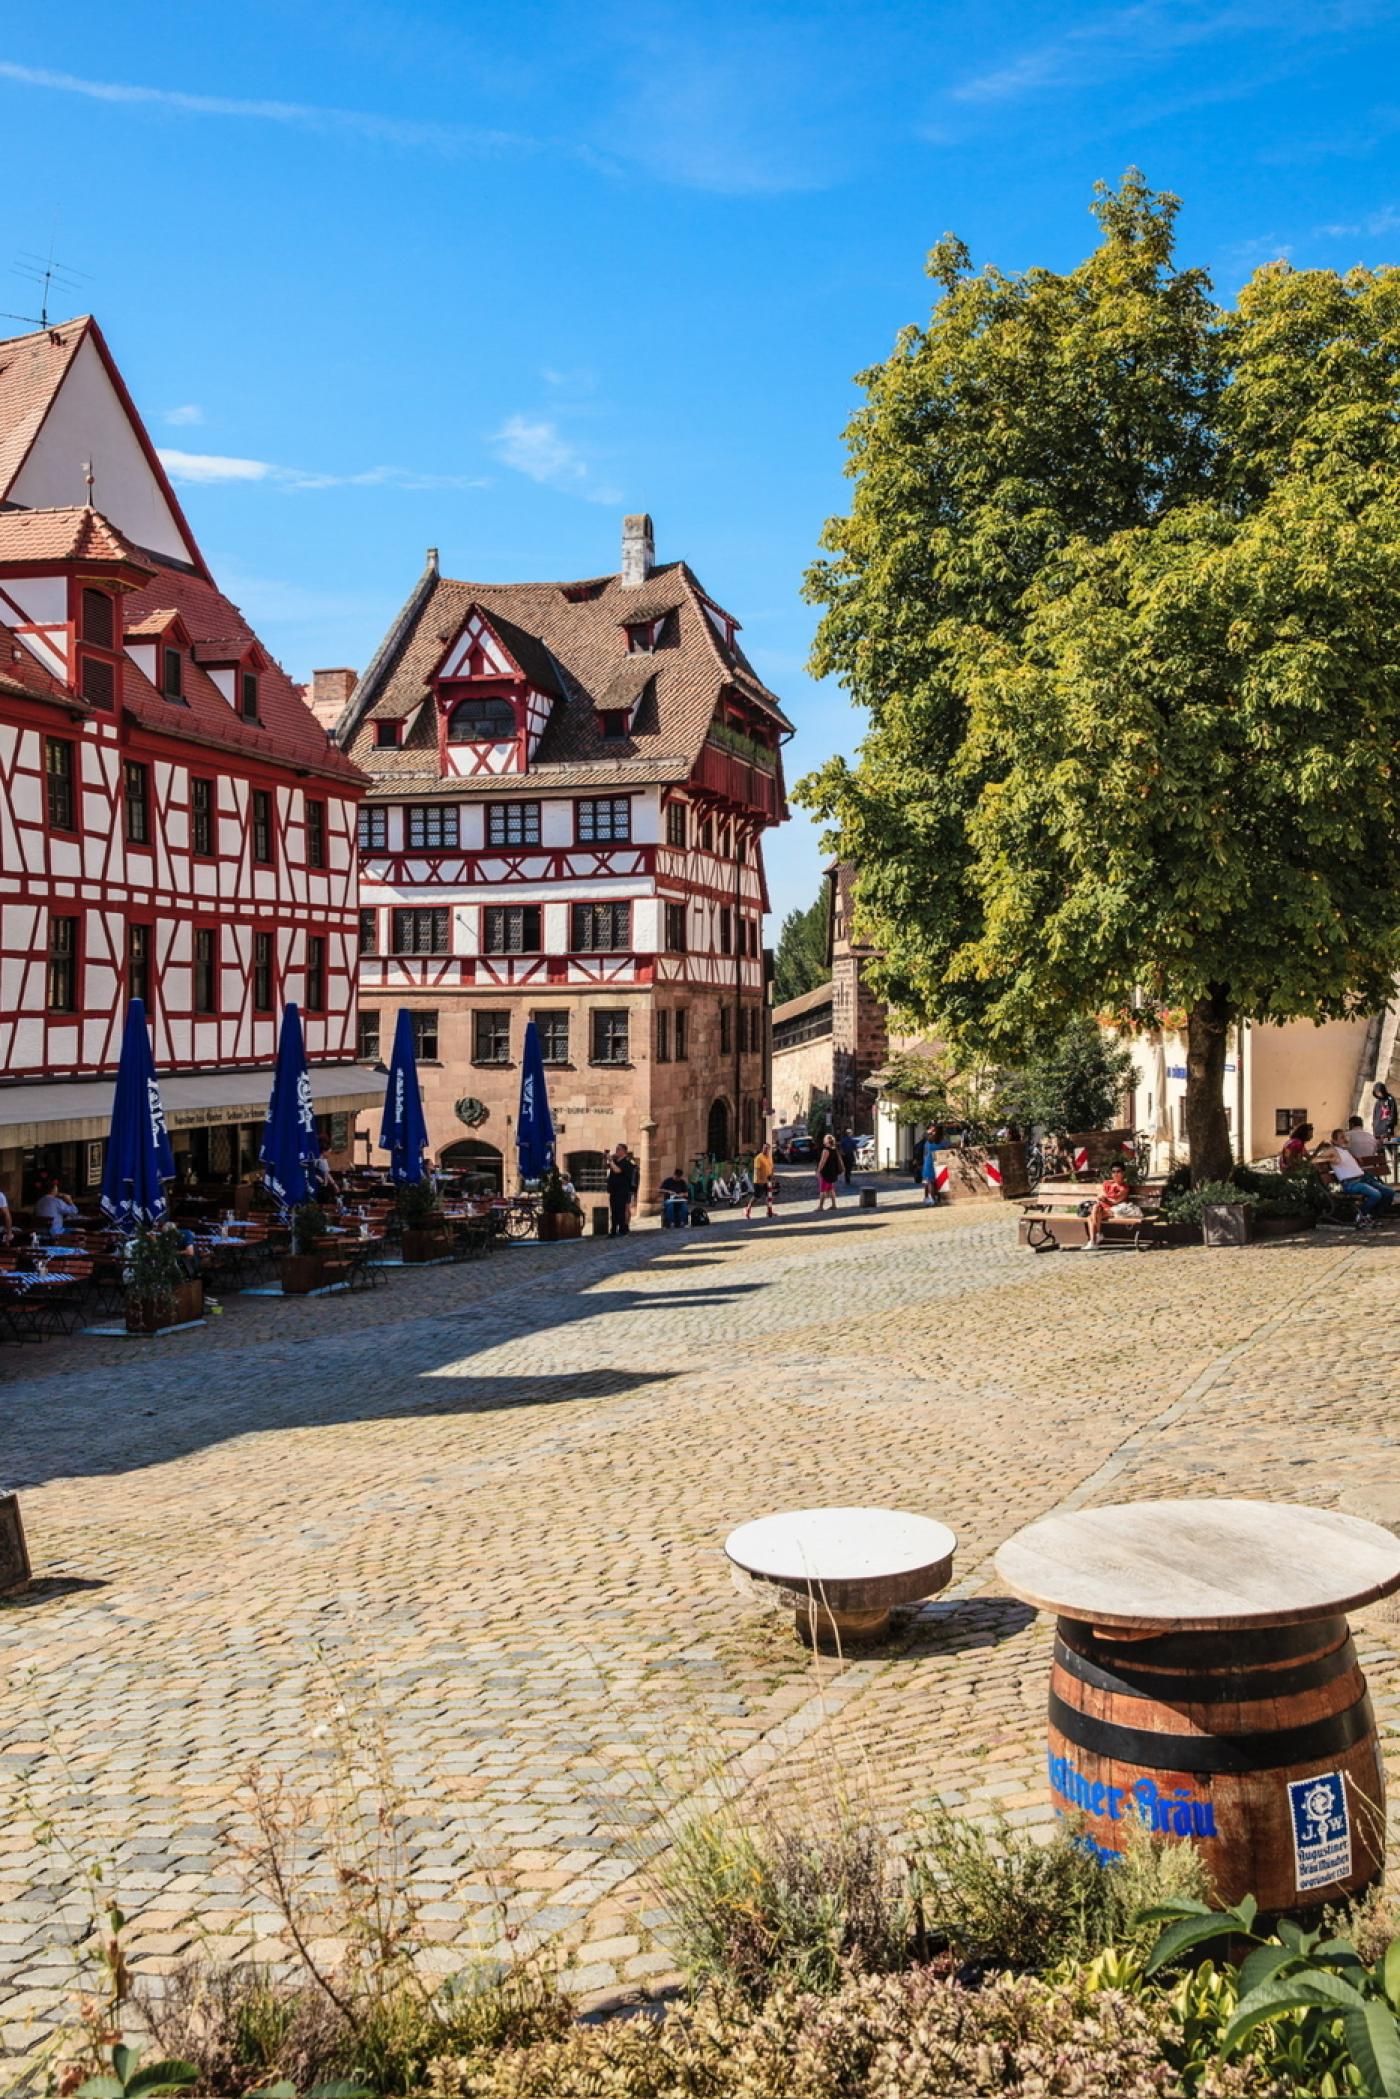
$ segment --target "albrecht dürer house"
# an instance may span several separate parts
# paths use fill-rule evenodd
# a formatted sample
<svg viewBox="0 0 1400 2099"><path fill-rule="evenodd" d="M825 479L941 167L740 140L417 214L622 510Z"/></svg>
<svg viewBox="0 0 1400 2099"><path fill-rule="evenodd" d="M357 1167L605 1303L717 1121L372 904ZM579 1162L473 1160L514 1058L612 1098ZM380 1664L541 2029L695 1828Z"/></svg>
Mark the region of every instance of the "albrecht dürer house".
<svg viewBox="0 0 1400 2099"><path fill-rule="evenodd" d="M372 781L360 814L360 1051L368 1059L387 1051L396 1008L412 1011L431 1143L441 1164L482 1169L514 1185L513 1136L524 1028L532 1017L541 1032L561 1157L581 1187L597 1186L605 1150L621 1139L638 1150L644 1200L677 1161L753 1145L764 1127L769 1067L762 833L786 815L780 748L791 724L742 653L735 617L711 599L683 561L656 566L650 518L624 520L621 572L577 581L479 585L441 577L435 553L342 713L336 740Z"/></svg>

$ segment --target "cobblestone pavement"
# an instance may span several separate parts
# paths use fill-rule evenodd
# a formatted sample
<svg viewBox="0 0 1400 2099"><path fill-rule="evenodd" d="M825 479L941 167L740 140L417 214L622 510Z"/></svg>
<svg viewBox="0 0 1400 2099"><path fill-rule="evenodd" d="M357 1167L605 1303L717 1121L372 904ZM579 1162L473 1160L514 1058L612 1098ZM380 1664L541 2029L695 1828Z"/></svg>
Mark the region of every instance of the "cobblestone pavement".
<svg viewBox="0 0 1400 2099"><path fill-rule="evenodd" d="M1235 1251L1040 1259L1018 1249L1009 1206L921 1212L904 1188L882 1190L877 1211L719 1221L707 1232L515 1249L489 1263L400 1274L374 1296L293 1302L241 1299L204 1332L147 1344L75 1340L21 1357L0 1389L0 1483L19 1486L38 1583L0 1610L0 2056L20 2059L66 2003L86 1866L100 1861L130 1916L137 1969L156 1976L197 1945L279 1959L290 1950L240 1864L249 1770L280 1777L324 1816L338 1730L386 1749L407 1804L411 1880L444 1972L510 1933L559 1934L584 1994L648 1981L671 1967L645 1862L708 1774L815 1800L839 1781L894 1824L935 1791L972 1813L1046 1820L1039 1751L1049 1630L998 1590L988 1555L1012 1530L1054 1507L1148 1495L1237 1493L1334 1503L1351 1481L1400 1477L1395 1247L1331 1235ZM906 1618L877 1658L814 1663L795 1643L790 1622L737 1589L719 1548L729 1526L776 1506L888 1502L942 1515L960 1535L954 1590ZM1365 1661L1392 1762L1400 1755L1400 1627L1379 1610L1359 1621Z"/></svg>

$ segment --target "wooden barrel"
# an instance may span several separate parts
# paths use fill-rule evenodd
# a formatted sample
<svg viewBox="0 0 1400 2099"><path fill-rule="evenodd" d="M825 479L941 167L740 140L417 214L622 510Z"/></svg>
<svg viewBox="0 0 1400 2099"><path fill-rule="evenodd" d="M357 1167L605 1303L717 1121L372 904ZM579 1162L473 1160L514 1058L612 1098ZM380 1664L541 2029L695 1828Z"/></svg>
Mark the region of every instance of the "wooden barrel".
<svg viewBox="0 0 1400 2099"><path fill-rule="evenodd" d="M1264 1912L1301 1915L1379 1880L1384 1858L1385 1784L1371 1705L1345 1617L1333 1616L1296 1624L1232 1631L1182 1631L1147 1637L1059 1618L1049 1700L1048 1780L1058 1811L1081 1822L1084 1840L1106 1862L1120 1854L1133 1828L1187 1839L1199 1847L1221 1900L1231 1904L1252 1893Z"/></svg>

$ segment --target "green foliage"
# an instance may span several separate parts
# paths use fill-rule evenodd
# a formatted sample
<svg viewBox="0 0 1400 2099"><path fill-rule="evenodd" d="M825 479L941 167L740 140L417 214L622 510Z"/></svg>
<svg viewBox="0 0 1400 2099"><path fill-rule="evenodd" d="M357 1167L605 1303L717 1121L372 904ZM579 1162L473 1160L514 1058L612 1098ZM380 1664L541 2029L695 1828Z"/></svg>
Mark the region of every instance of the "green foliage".
<svg viewBox="0 0 1400 2099"><path fill-rule="evenodd" d="M582 1215L582 1207L576 1197L570 1195L564 1185L563 1178L557 1167L551 1167L544 1178L540 1194L540 1208L544 1214L570 1214Z"/></svg>
<svg viewBox="0 0 1400 2099"><path fill-rule="evenodd" d="M1206 1206L1234 1203L1252 1212L1259 1207L1261 1198L1255 1191L1231 1179L1227 1181L1208 1181L1163 1196L1160 1207L1162 1215L1171 1221L1185 1223L1202 1223Z"/></svg>
<svg viewBox="0 0 1400 2099"><path fill-rule="evenodd" d="M1310 1167L1285 1174L1241 1166L1234 1168L1231 1178L1239 1189L1252 1192L1258 1199L1258 1215L1263 1216L1305 1217L1321 1215L1328 1208L1328 1196L1320 1176Z"/></svg>
<svg viewBox="0 0 1400 2099"><path fill-rule="evenodd" d="M926 1811L914 1835L911 1866L928 1943L978 1967L1031 1971L1053 1968L1061 1974L1113 1943L1132 1943L1136 1913L1147 1904L1178 1896L1200 1897L1206 1890L1204 1869L1197 1851L1134 1832L1122 1860L1108 1870L1076 1839L1074 1831L1060 1826L1048 1843L1003 1823L984 1829L936 1805Z"/></svg>
<svg viewBox="0 0 1400 2099"><path fill-rule="evenodd" d="M1219 1085L1228 1022L1378 1010L1400 964L1400 663L1392 645L1400 613L1400 271L1260 269L1229 312L1214 304L1206 276L1174 261L1175 199L1153 194L1134 171L1096 201L1100 246L1073 271L971 272L965 250L945 239L929 263L941 290L926 327L904 329L888 359L862 375L867 398L848 430L851 514L828 524L807 590L823 610L812 667L842 680L870 718L857 765L836 759L797 788L859 870L857 929L884 954L876 977L901 1008L949 1041L1008 1057L1025 1035L1080 1012L1131 1007L1136 993L1189 1012L1188 1124L1197 1174L1223 1172L1230 1156Z"/></svg>
<svg viewBox="0 0 1400 2099"><path fill-rule="evenodd" d="M98 2074L85 2079L76 2089L76 2099L159 2099L159 2095L188 2091L197 2082L197 2068L187 2061L171 2060L155 2062L142 2068L139 2049L119 2043L111 2048L111 2074Z"/></svg>
<svg viewBox="0 0 1400 2099"><path fill-rule="evenodd" d="M396 1212L401 1226L410 1229L425 1229L440 1215L439 1201L431 1180L425 1177L417 1181L398 1183L395 1193Z"/></svg>
<svg viewBox="0 0 1400 2099"><path fill-rule="evenodd" d="M186 1278L181 1264L179 1243L172 1228L162 1223L150 1229L139 1229L127 1239L123 1253L123 1269L126 1292L129 1298L154 1305L159 1314L169 1315L173 1308L176 1293Z"/></svg>
<svg viewBox="0 0 1400 2099"><path fill-rule="evenodd" d="M295 1255L308 1255L315 1251L319 1239L327 1233L331 1220L324 1208L313 1201L293 1206L290 1217L292 1250Z"/></svg>
<svg viewBox="0 0 1400 2099"><path fill-rule="evenodd" d="M806 910L794 909L783 920L774 960L774 999L777 1004L799 996L828 982L831 974L827 951L829 910L828 887L824 882L817 898Z"/></svg>
<svg viewBox="0 0 1400 2099"><path fill-rule="evenodd" d="M830 1992L851 1966L881 1972L901 1966L909 1959L915 1920L908 1886L887 1840L874 1826L840 1812L827 1827L792 1828L770 1820L747 1826L724 1811L696 1819L680 1830L658 1876L672 1915L679 1950L688 1972L699 1980L718 1980L755 2003L781 1982L803 1990Z"/></svg>
<svg viewBox="0 0 1400 2099"><path fill-rule="evenodd" d="M1108 1038L1095 1020L1079 1016L1055 1034L1035 1044L1008 1076L1004 1095L1013 1118L1027 1125L1038 1124L1057 1134L1096 1130L1113 1125L1121 1096L1132 1081L1133 1061L1129 1050Z"/></svg>
<svg viewBox="0 0 1400 2099"><path fill-rule="evenodd" d="M1390 2095L1400 2092L1400 1941L1393 1937L1370 1965L1364 1962L1352 1938L1332 1933L1330 1924L1309 1933L1285 1919L1274 1936L1256 1934L1257 1904L1247 1897L1232 1909L1212 1910L1204 1903L1187 1900L1164 1902L1145 1912L1142 1921L1165 1926L1142 1971L1145 1981L1182 1962L1185 1956L1228 1935L1232 1944L1248 1941L1252 1947L1233 1978L1233 1989L1217 1994L1214 2023L1204 2022L1191 2039L1197 2060L1212 2051L1224 2061L1246 2049L1293 2093ZM1267 2028L1269 2041L1261 2049L1258 2039Z"/></svg>
<svg viewBox="0 0 1400 2099"><path fill-rule="evenodd" d="M929 1122L981 1125L1006 1118L1009 1076L994 1066L973 1059L961 1065L946 1053L906 1051L888 1058L881 1097L895 1110L895 1119L902 1124L925 1125Z"/></svg>

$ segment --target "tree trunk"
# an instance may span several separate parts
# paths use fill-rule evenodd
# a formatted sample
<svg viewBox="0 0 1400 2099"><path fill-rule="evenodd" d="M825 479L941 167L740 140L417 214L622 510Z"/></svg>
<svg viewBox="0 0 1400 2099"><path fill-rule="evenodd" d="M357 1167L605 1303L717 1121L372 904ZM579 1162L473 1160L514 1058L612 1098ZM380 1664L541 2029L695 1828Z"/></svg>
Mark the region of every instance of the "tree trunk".
<svg viewBox="0 0 1400 2099"><path fill-rule="evenodd" d="M1228 1178L1233 1164L1232 1144L1223 1091L1228 1033L1232 1017L1227 987L1216 985L1189 1010L1185 1118L1193 1185Z"/></svg>

